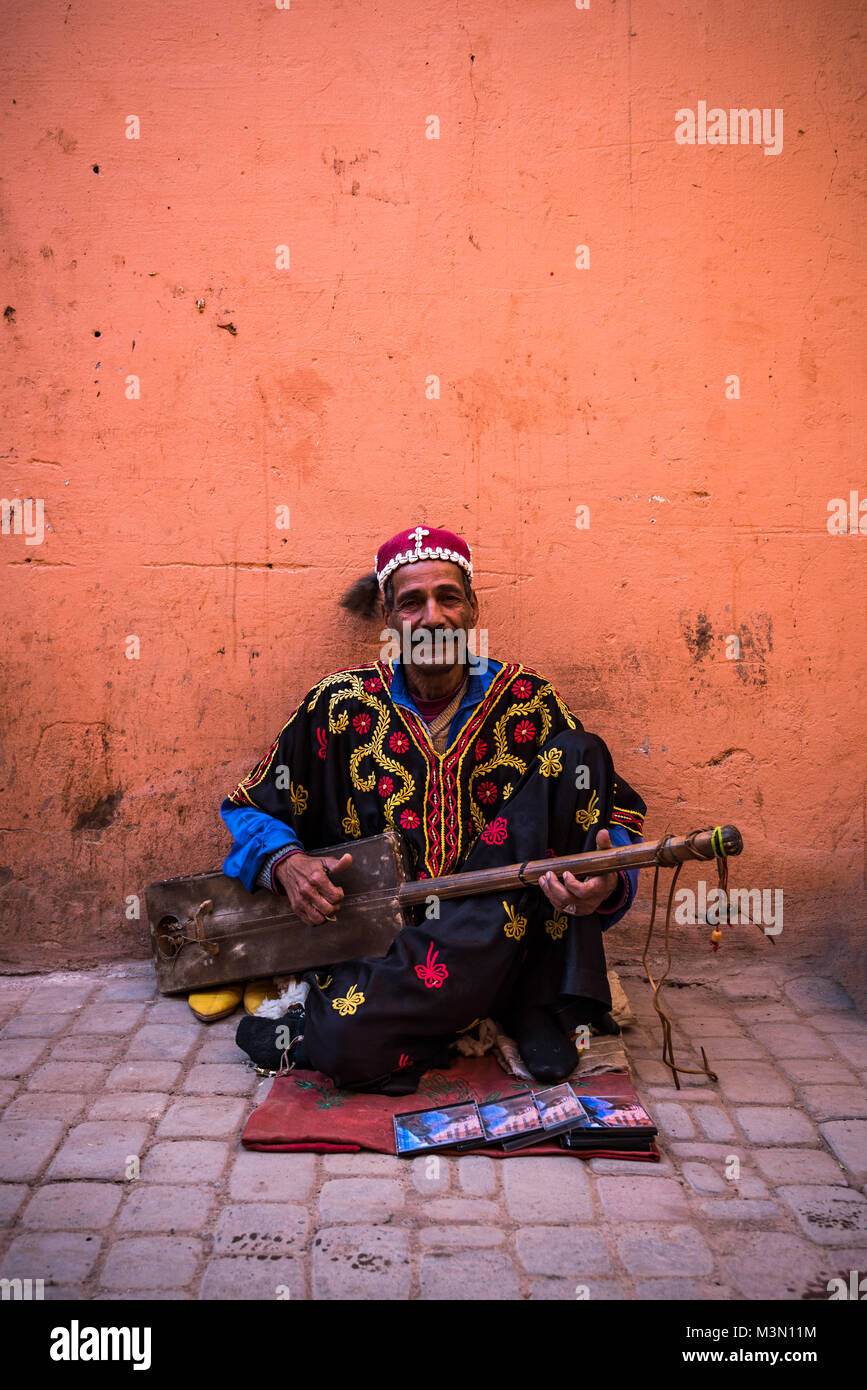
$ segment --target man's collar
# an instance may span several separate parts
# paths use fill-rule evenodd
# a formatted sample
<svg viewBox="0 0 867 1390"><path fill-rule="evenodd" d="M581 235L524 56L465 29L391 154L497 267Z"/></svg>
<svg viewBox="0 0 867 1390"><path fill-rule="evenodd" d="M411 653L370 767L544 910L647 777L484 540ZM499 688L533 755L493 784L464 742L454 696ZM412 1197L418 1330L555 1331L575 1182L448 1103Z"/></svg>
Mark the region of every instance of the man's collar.
<svg viewBox="0 0 867 1390"><path fill-rule="evenodd" d="M484 664L485 670L477 659L467 662L468 678L463 698L461 703L479 704L484 698L495 676L502 664L488 659ZM416 708L407 685L403 665L395 661L389 692L391 698L394 703Z"/></svg>

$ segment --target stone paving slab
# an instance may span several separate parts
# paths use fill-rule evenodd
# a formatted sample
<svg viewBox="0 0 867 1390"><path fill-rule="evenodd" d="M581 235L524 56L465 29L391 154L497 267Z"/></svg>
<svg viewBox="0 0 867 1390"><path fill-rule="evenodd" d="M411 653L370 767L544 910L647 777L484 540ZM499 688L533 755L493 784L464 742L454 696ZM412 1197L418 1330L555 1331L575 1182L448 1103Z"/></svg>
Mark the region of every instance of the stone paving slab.
<svg viewBox="0 0 867 1390"><path fill-rule="evenodd" d="M190 1283L201 1260L202 1243L193 1237L177 1236L134 1236L118 1238L113 1244L104 1263L100 1276L100 1285L102 1289L129 1291L158 1287L166 1289L182 1288Z"/></svg>
<svg viewBox="0 0 867 1390"><path fill-rule="evenodd" d="M241 1255L229 1258L210 1257L207 1261L198 1296L205 1300L233 1300L267 1301L287 1299L301 1300L310 1296L303 1263L296 1259L279 1259L263 1262L256 1256ZM343 1293L331 1295L326 1292L325 1297L344 1297ZM187 1297L196 1296L188 1292Z"/></svg>
<svg viewBox="0 0 867 1390"><path fill-rule="evenodd" d="M387 1226L348 1224L341 1226L322 1228L312 1240L312 1294L317 1299L359 1299L396 1300L409 1298L412 1272L409 1232ZM428 1256L429 1261L439 1257Z"/></svg>
<svg viewBox="0 0 867 1390"><path fill-rule="evenodd" d="M68 1230L96 1231L103 1229L111 1223L121 1202L122 1192L118 1185L95 1182L87 1183L68 1182L48 1184L37 1189L21 1218L22 1226L51 1231Z"/></svg>
<svg viewBox="0 0 867 1390"><path fill-rule="evenodd" d="M228 1153L228 1142L206 1140L155 1142L145 1157L140 1174L140 1179L145 1182L168 1183L188 1183L199 1184L219 1181L227 1165Z"/></svg>
<svg viewBox="0 0 867 1390"><path fill-rule="evenodd" d="M299 1204L275 1203L243 1203L225 1208L221 1211L214 1238L215 1252L222 1255L254 1255L259 1258L296 1255L304 1255L311 1219L306 1208Z"/></svg>
<svg viewBox="0 0 867 1390"><path fill-rule="evenodd" d="M799 1236L774 1231L750 1232L730 1230L721 1239L718 1246L723 1269L734 1285L736 1297L751 1300L815 1297L827 1297L827 1285L830 1279L840 1275L848 1261L859 1259L857 1251L847 1251L844 1258ZM862 1253L860 1268L866 1267Z"/></svg>
<svg viewBox="0 0 867 1390"><path fill-rule="evenodd" d="M713 1269L713 1254L702 1233L695 1224L671 1224L667 1222L626 1227L615 1238L615 1246L626 1270L633 1275L707 1276Z"/></svg>
<svg viewBox="0 0 867 1390"><path fill-rule="evenodd" d="M867 1176L867 1122L859 1118L842 1120L838 1119L820 1126L822 1135L829 1147L842 1164L857 1178ZM860 1115L863 1111L857 1110L855 1114Z"/></svg>
<svg viewBox="0 0 867 1390"><path fill-rule="evenodd" d="M114 1036L79 1035L64 1033L56 1043L50 1054L52 1065L61 1062L99 1062L113 1065L117 1059L118 1049L118 1038Z"/></svg>
<svg viewBox="0 0 867 1390"><path fill-rule="evenodd" d="M164 1232L171 1234L175 1232L197 1232L203 1230L216 1199L215 1189L203 1186L192 1187L180 1185L131 1183L125 1196L124 1205L117 1222L117 1230L126 1233Z"/></svg>
<svg viewBox="0 0 867 1390"><path fill-rule="evenodd" d="M838 1186L804 1185L782 1186L778 1193L792 1208L804 1233L815 1243L831 1245L867 1244L867 1200L862 1193Z"/></svg>
<svg viewBox="0 0 867 1390"><path fill-rule="evenodd" d="M319 1219L323 1224L351 1220L383 1220L404 1206L404 1193L400 1179L372 1178L360 1178L334 1179L323 1184L319 1199Z"/></svg>
<svg viewBox="0 0 867 1390"><path fill-rule="evenodd" d="M54 1119L70 1124L83 1116L90 1102L90 1098L72 1093L34 1090L23 1092L7 1106L3 1117L6 1123L21 1118L37 1118Z"/></svg>
<svg viewBox="0 0 867 1390"><path fill-rule="evenodd" d="M99 1001L88 1005L80 1010L68 1030L72 1034L127 1036L133 1032L145 1014L145 1004L138 1002Z"/></svg>
<svg viewBox="0 0 867 1390"><path fill-rule="evenodd" d="M149 1128L145 1121L87 1121L72 1128L47 1171L50 1178L97 1178L118 1181L124 1180L131 1160L139 1160L148 1138Z"/></svg>
<svg viewBox="0 0 867 1390"><path fill-rule="evenodd" d="M41 1013L20 1013L10 1019L0 1030L0 1039L21 1037L47 1038L59 1033L68 1034L75 1021L75 1015L70 1013L49 1015Z"/></svg>
<svg viewBox="0 0 867 1390"><path fill-rule="evenodd" d="M119 1120L158 1119L168 1103L168 1098L160 1092L118 1092L100 1095L90 1103L88 1111L88 1120Z"/></svg>
<svg viewBox="0 0 867 1390"><path fill-rule="evenodd" d="M202 1026L182 1000L159 998L147 963L77 974L0 978L0 1274L47 1280L46 1297L124 1301L138 1298L275 1300L733 1300L825 1298L829 1279L867 1268L867 1027L844 990L816 967L774 964L694 972L664 993L672 1017L677 1061L696 1067L701 1043L720 1082L684 1075L679 1089L661 1058L661 1039L648 985L637 969L620 972L639 1022L624 1034L639 1093L658 1121L662 1163L519 1156L502 1161L474 1155L400 1160L389 1155L262 1154L243 1150L238 1139L245 1118L271 1085L258 1079L233 1041L238 1017Z"/></svg>
<svg viewBox="0 0 867 1390"><path fill-rule="evenodd" d="M516 1252L520 1263L529 1274L567 1276L579 1282L587 1275L605 1275L612 1270L612 1251L601 1232L591 1226L562 1225L558 1226L532 1227L519 1229L516 1234Z"/></svg>
<svg viewBox="0 0 867 1390"><path fill-rule="evenodd" d="M419 1274L420 1294L421 1299L444 1301L448 1300L485 1301L515 1300L520 1296L517 1271L508 1254L497 1250L475 1250L471 1252L431 1252L422 1256Z"/></svg>
<svg viewBox="0 0 867 1390"><path fill-rule="evenodd" d="M49 1160L62 1136L65 1128L63 1120L27 1117L0 1122L0 1172L4 1180L36 1179Z"/></svg>
<svg viewBox="0 0 867 1390"><path fill-rule="evenodd" d="M101 1242L94 1233L50 1232L27 1233L17 1236L9 1246L0 1268L0 1276L42 1278L48 1283L74 1283L87 1277L92 1270L99 1254Z"/></svg>
<svg viewBox="0 0 867 1390"><path fill-rule="evenodd" d="M38 1057L46 1050L47 1040L38 1038L0 1039L0 1077L17 1078L25 1075L31 1071Z"/></svg>
<svg viewBox="0 0 867 1390"><path fill-rule="evenodd" d="M241 1099L221 1095L186 1097L173 1103L158 1124L156 1132L158 1137L175 1138L195 1138L204 1134L216 1138L230 1137L239 1133L249 1110Z"/></svg>

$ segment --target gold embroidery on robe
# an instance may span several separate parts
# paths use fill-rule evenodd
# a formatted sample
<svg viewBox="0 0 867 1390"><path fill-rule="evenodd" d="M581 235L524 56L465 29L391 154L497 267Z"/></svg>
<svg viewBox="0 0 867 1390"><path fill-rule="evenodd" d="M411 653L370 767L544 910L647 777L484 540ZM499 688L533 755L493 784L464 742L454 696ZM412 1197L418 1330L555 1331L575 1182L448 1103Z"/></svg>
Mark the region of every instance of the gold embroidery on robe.
<svg viewBox="0 0 867 1390"><path fill-rule="evenodd" d="M352 985L345 996L332 1001L332 1008L338 1012L341 1016L354 1015L358 1007L365 1002L365 996L362 992L357 990L357 985Z"/></svg>
<svg viewBox="0 0 867 1390"><path fill-rule="evenodd" d="M507 915L508 921L504 926L504 932L509 937L518 940L522 939L526 929L527 921L526 917L516 914L515 909L504 901L503 906Z"/></svg>
<svg viewBox="0 0 867 1390"><path fill-rule="evenodd" d="M546 933L556 942L565 934L569 924L568 917L555 908L554 917L545 922Z"/></svg>
<svg viewBox="0 0 867 1390"><path fill-rule="evenodd" d="M563 772L562 759L562 751L559 747L540 754L539 769L540 774L546 778L559 776Z"/></svg>
<svg viewBox="0 0 867 1390"><path fill-rule="evenodd" d="M478 778L501 767L510 767L520 776L526 772L529 762L509 752L506 729L507 722L515 717L524 725L530 724L527 716L537 714L542 722L533 742L538 746L547 740L552 722L550 711L546 706L547 697L554 694L551 685L545 685L535 693L532 699L522 700L510 706L496 724L493 732L495 751L492 757L478 765L471 774L469 779L470 809L477 832L481 832L489 817L476 800L477 794L474 785Z"/></svg>
<svg viewBox="0 0 867 1390"><path fill-rule="evenodd" d="M369 740L355 749L350 756L349 773L352 784L358 791L369 792L386 781L391 783L390 790L379 791L385 800L384 817L386 828L394 829L394 814L397 807L410 800L415 792L415 779L405 766L385 753L384 742L391 723L390 710L383 699L365 688L365 681L354 673L348 673L350 677L347 688L337 692L330 698L329 727L347 718L346 710L336 716L334 712L338 701L344 699L356 699L372 713L356 715L352 722L357 731L363 735L373 726ZM366 776L361 773L361 765L368 757L374 765ZM385 770L386 777L377 777L376 765ZM361 727L355 722L360 719L367 720L367 728Z"/></svg>
<svg viewBox="0 0 867 1390"><path fill-rule="evenodd" d="M586 830L599 821L600 815L598 804L598 793L594 790L591 796L588 808L585 810L577 810L575 817L575 821L581 828Z"/></svg>

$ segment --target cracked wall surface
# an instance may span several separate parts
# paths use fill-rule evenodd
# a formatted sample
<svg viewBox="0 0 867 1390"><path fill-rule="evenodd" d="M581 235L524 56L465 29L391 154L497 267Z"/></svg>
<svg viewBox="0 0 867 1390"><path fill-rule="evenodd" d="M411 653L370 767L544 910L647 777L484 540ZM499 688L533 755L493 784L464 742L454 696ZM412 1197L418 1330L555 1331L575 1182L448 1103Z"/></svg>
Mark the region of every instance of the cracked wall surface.
<svg viewBox="0 0 867 1390"><path fill-rule="evenodd" d="M507 5L471 0L457 14L394 0L372 7L242 7L220 0L196 13L88 0L48 13L17 0L8 7L0 110L3 380L0 497L44 503L44 538L0 534L3 616L0 964L25 971L144 956L146 925L129 912L148 881L217 866L228 848L217 805L271 742L304 690L323 674L375 655L378 633L337 610L336 599L390 533L418 522L452 526L471 542L490 655L527 661L548 676L648 802L648 835L732 820L747 843L732 883L785 891L785 930L772 946L758 931L732 926L719 960L821 950L860 998L867 793L863 731L865 534L830 534L829 499L867 499L864 462L862 45L857 4L733 4L713 10L617 3ZM675 114L699 103L783 111L783 148L677 143ZM611 947L633 959L649 904L649 882ZM681 954L709 952L707 930L680 931Z"/></svg>

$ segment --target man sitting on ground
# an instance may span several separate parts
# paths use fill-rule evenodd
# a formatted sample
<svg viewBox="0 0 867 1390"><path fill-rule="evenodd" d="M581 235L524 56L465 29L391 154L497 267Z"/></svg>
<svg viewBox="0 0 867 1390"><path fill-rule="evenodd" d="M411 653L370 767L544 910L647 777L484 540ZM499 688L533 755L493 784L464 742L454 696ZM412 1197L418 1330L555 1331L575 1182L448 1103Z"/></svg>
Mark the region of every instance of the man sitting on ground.
<svg viewBox="0 0 867 1390"><path fill-rule="evenodd" d="M390 538L377 553L375 574L353 586L343 605L359 612L373 595L388 628L403 640L401 656L327 676L307 693L265 756L222 804L221 813L235 840L223 869L252 891L261 886L286 895L293 910L307 923L320 923L341 909L340 873L349 856L322 858L312 851L392 829L403 835L416 879L632 843L641 839L645 803L616 773L605 742L586 731L545 679L524 665L474 657L467 640L479 617L468 544L450 531L419 526ZM581 1023L614 1030L602 936L632 905L637 873L601 873L580 881L572 875L549 873L535 886L440 902L439 916L402 929L384 958L346 961L303 976L309 988L303 1009L291 1012L295 1065L319 1070L339 1085L406 1095L430 1065L443 1065L449 1044L484 1018L493 1016L516 1042L527 1067L539 1081L556 1081L573 1072L577 1058L571 1035ZM240 1025L248 1038L272 1023L253 1018Z"/></svg>

